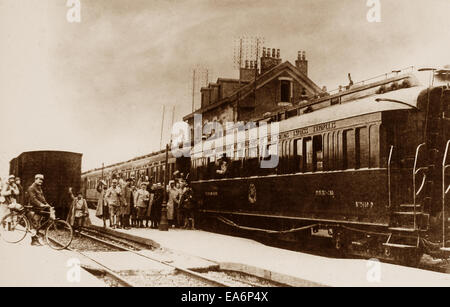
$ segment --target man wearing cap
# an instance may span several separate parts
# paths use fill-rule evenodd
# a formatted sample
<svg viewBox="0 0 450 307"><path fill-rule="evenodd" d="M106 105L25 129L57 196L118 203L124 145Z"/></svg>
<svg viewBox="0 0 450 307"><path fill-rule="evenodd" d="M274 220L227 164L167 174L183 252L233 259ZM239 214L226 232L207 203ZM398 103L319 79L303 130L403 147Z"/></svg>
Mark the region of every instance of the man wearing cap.
<svg viewBox="0 0 450 307"><path fill-rule="evenodd" d="M6 204L16 203L18 197L20 193L19 189L16 184L15 181L15 176L11 174L8 178L8 180L4 185L1 191L1 194L5 199Z"/></svg>
<svg viewBox="0 0 450 307"><path fill-rule="evenodd" d="M120 212L120 202L121 190L119 186L118 187L118 183L117 179L113 179L112 182L112 186L108 189L107 190L105 194L105 199L109 208L110 218L111 227L116 228L118 224L118 219Z"/></svg>
<svg viewBox="0 0 450 307"><path fill-rule="evenodd" d="M44 196L42 189L42 185L45 177L41 174L35 174L35 182L29 187L27 191L29 198L29 205L33 206L33 210L40 211L45 208L49 208L51 206L47 202ZM30 224L38 224L40 219L40 215L36 212L30 212L30 220L33 222ZM39 245L36 234L33 234L31 244L34 245ZM34 229L34 225L30 225L33 227Z"/></svg>
<svg viewBox="0 0 450 307"><path fill-rule="evenodd" d="M147 184L144 182L142 182L139 189L137 190L136 195L136 199L137 215L138 223L137 227L139 228L144 227L143 221L146 217L146 214L149 200L150 196L149 192L146 190Z"/></svg>

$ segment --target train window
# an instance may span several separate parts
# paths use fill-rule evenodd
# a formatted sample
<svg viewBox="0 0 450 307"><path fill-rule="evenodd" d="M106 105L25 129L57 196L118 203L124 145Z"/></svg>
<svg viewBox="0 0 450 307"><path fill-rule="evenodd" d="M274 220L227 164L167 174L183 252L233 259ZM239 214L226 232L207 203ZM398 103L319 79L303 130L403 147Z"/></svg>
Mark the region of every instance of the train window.
<svg viewBox="0 0 450 307"><path fill-rule="evenodd" d="M323 150L322 135L318 135L313 137L313 151L314 149L313 159L314 171L322 171L323 169Z"/></svg>
<svg viewBox="0 0 450 307"><path fill-rule="evenodd" d="M379 151L380 153L379 147L380 143L379 142L379 127L376 125L371 125L369 129L370 149L370 167L379 167L380 163L380 162Z"/></svg>
<svg viewBox="0 0 450 307"><path fill-rule="evenodd" d="M335 147L334 154L335 159L334 166L335 164L335 169L341 169L343 168L342 157L342 148L343 150L342 141L342 131L338 131L335 136L336 136L334 143Z"/></svg>
<svg viewBox="0 0 450 307"><path fill-rule="evenodd" d="M335 134L336 136L336 132L333 132L329 134L329 160L328 158L329 168L330 170L334 170L335 168L335 149L334 145L336 141L335 138L336 140Z"/></svg>
<svg viewBox="0 0 450 307"><path fill-rule="evenodd" d="M356 163L356 168L365 168L369 167L369 143L368 132L366 127L362 127L364 128L360 128L356 129Z"/></svg>
<svg viewBox="0 0 450 307"><path fill-rule="evenodd" d="M301 172L303 171L304 161L303 150L302 139L296 139L295 142L295 158L296 166L295 171L297 172Z"/></svg>
<svg viewBox="0 0 450 307"><path fill-rule="evenodd" d="M343 165L344 169L351 169L355 168L355 133L353 129L348 130L344 131L343 136Z"/></svg>
<svg viewBox="0 0 450 307"><path fill-rule="evenodd" d="M311 137L309 137L303 139L303 152L305 156L306 167L305 170L307 172L312 172L313 170L313 146Z"/></svg>

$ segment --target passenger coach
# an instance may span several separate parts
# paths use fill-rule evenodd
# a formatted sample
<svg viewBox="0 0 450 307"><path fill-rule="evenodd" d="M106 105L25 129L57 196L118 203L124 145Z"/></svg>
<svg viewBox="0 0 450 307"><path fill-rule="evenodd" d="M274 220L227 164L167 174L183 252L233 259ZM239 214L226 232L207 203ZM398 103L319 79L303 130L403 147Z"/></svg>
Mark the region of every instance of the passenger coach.
<svg viewBox="0 0 450 307"><path fill-rule="evenodd" d="M431 247L444 247L442 228L448 229L442 217L444 199L442 185L450 183L448 175L443 175L441 165L445 164L446 143L449 138L449 111L450 91L448 85L427 88L421 85L412 73L357 87L264 119L259 122L276 122L280 125L277 135L269 137L267 145L261 148L258 141L248 137L257 132L245 131L245 142L237 142L215 148L215 144L226 141L226 136L221 139L210 139L192 150L192 183L202 216L198 219L206 225L223 226L243 232L259 232L279 235L292 240L304 238L305 234L323 231L334 240L336 248L367 256L375 256L409 262L416 262L425 250L432 254ZM261 161L271 159L270 155L278 155L278 166L270 169L259 167ZM217 172L225 153L229 163L225 176ZM444 82L448 84L448 73ZM432 237L435 242L428 241Z"/></svg>

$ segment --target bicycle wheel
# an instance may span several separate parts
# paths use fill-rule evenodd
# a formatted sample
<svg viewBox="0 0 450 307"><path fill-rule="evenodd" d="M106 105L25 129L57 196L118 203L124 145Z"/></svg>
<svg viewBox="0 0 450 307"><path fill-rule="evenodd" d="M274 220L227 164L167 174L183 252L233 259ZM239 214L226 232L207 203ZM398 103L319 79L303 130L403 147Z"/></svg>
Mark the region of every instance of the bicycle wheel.
<svg viewBox="0 0 450 307"><path fill-rule="evenodd" d="M12 212L3 217L0 223L0 235L5 242L12 243L17 243L24 239L26 235L29 228L29 223L27 218L23 215Z"/></svg>
<svg viewBox="0 0 450 307"><path fill-rule="evenodd" d="M45 237L48 244L51 248L58 250L64 249L68 247L72 241L73 237L73 232L72 228L70 224L62 220L56 220L52 222L47 228L45 233Z"/></svg>

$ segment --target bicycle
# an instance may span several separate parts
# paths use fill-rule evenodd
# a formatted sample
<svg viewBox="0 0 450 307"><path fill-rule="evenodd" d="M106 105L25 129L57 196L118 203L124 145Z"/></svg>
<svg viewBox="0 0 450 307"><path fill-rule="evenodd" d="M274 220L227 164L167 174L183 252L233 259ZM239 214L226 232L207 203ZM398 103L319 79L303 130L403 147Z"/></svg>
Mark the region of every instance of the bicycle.
<svg viewBox="0 0 450 307"><path fill-rule="evenodd" d="M17 243L23 240L28 232L33 235L39 235L40 231L44 231L45 240L50 247L57 250L65 249L71 244L73 237L73 230L70 224L63 220L56 219L55 214L55 210L52 206L41 209L30 206L18 206L21 208L10 208L10 213L4 216L0 222L0 235L5 242L12 243ZM33 221L29 219L27 215L33 212L41 217L39 224L35 229L30 229ZM51 211L43 211L49 207ZM44 215L50 215L46 220Z"/></svg>

